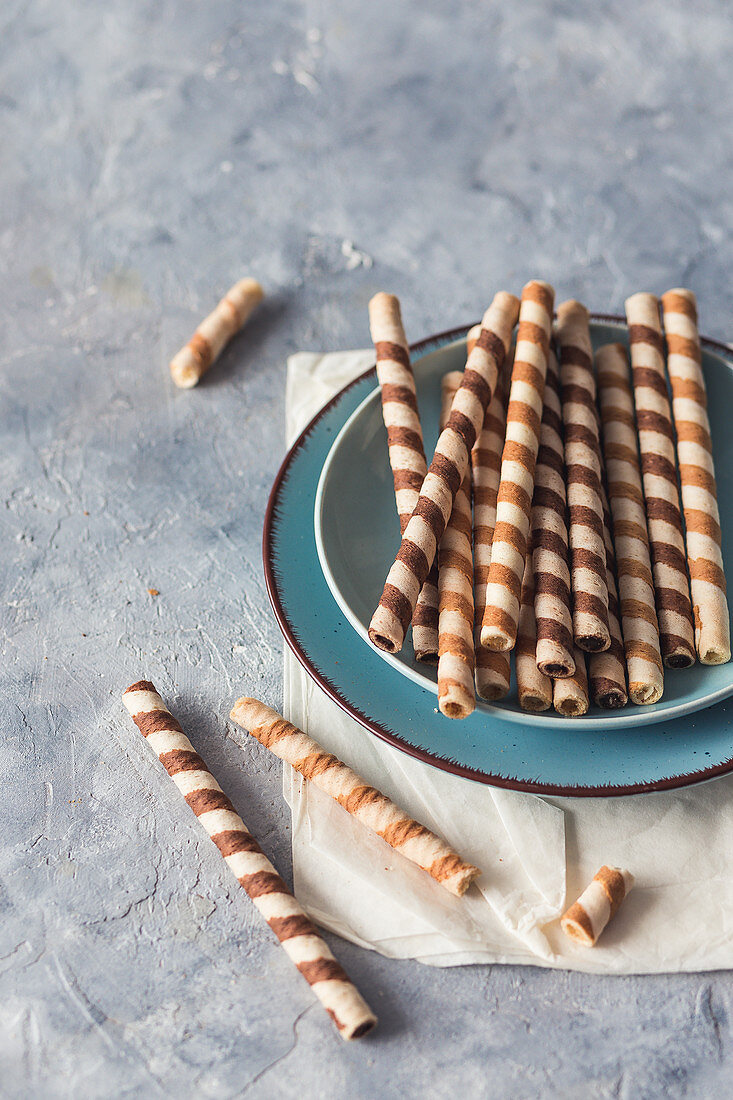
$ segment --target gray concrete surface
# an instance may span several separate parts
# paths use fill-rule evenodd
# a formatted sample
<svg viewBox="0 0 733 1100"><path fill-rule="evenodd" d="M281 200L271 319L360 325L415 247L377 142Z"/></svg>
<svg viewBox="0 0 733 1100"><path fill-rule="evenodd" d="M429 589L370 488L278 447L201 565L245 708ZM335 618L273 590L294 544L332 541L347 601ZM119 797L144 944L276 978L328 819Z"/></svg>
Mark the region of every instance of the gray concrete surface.
<svg viewBox="0 0 733 1100"><path fill-rule="evenodd" d="M368 338L365 304L378 287L400 293L411 338L477 317L492 290L541 276L598 310L618 310L627 292L685 282L698 291L706 333L731 340L731 26L725 2L496 3L281 0L96 4L87 0L5 0L0 9L0 357L2 590L0 911L0 1090L4 1096L535 1097L724 1096L733 1089L729 974L613 979L499 967L436 972L333 943L381 1017L380 1031L363 1044L343 1045L247 903L123 714L119 691L142 674L154 679L277 864L288 874L288 828L277 767L255 746L244 756L225 735L230 699L245 688L279 703L281 639L267 604L260 562L260 529L269 486L282 456L284 361L292 350L363 346ZM256 274L268 288L269 302L197 392L174 392L165 364L218 294L243 273Z"/></svg>

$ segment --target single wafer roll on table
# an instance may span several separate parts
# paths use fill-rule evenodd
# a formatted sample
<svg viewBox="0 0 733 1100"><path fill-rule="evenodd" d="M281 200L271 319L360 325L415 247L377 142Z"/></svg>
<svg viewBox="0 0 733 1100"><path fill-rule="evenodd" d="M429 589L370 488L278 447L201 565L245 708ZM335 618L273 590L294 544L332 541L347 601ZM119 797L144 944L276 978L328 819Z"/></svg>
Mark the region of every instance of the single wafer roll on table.
<svg viewBox="0 0 733 1100"><path fill-rule="evenodd" d="M371 335L375 347L377 376L380 386L383 416L388 438L388 448L401 534L405 529L417 502L427 469L415 382L410 360L409 348L403 327L399 301L396 296L380 292L369 301L369 316ZM419 595L413 619L413 645L417 660L431 662L438 660L438 610L437 571L434 565Z"/></svg>
<svg viewBox="0 0 733 1100"><path fill-rule="evenodd" d="M229 868L280 941L281 945L329 1014L344 1039L360 1038L376 1025L377 1020L308 917L246 827L194 748L149 681L139 681L123 693L124 705L206 832L219 850Z"/></svg>
<svg viewBox="0 0 733 1100"><path fill-rule="evenodd" d="M501 472L485 609L481 629L481 645L504 652L515 648L535 477L553 311L554 289L546 283L532 280L523 288L514 361L512 369L504 448L502 454Z"/></svg>
<svg viewBox="0 0 733 1100"><path fill-rule="evenodd" d="M169 365L174 383L181 388L192 388L216 361L226 345L244 325L254 309L264 297L261 285L253 278L244 278L235 284L220 301L215 308L201 323L188 343L174 356Z"/></svg>
<svg viewBox="0 0 733 1100"><path fill-rule="evenodd" d="M694 631L677 476L677 463L671 413L665 373L664 348L659 315L659 303L653 294L639 293L627 298L625 305L629 333L634 395L643 485L660 635L660 646L664 663L673 668L689 667L695 660Z"/></svg>
<svg viewBox="0 0 733 1100"><path fill-rule="evenodd" d="M602 492L608 597L610 644L606 651L590 655L588 664L591 698L595 705L605 709L618 709L624 707L628 701L625 658L616 579L616 558L610 532L611 522L605 489L602 482Z"/></svg>
<svg viewBox="0 0 733 1100"><path fill-rule="evenodd" d="M695 295L685 288L676 288L663 295L662 302L668 353L667 366L672 389L672 408L676 431L683 510L685 518L687 560L690 574L697 654L702 664L726 663L731 656L729 613L721 545L720 523L705 382L701 364L701 354Z"/></svg>
<svg viewBox="0 0 733 1100"><path fill-rule="evenodd" d="M585 946L594 946L599 936L616 912L633 885L634 881L633 875L628 871L604 865L596 874L590 884L575 903L571 906L561 919L562 930L568 937Z"/></svg>
<svg viewBox="0 0 733 1100"><path fill-rule="evenodd" d="M536 651L536 632L534 606L534 590L532 572L532 555L530 551L527 556L521 594L518 630L515 651L515 669L519 702L522 709L534 713L539 713L551 708L553 695L553 681L538 669Z"/></svg>
<svg viewBox="0 0 733 1100"><path fill-rule="evenodd" d="M455 497L468 467L470 452L481 429L486 411L495 390L499 373L507 353L518 311L518 300L512 295L500 291L484 315L480 336L467 361L461 385L455 397L448 426L441 433L415 509L402 537L401 545L389 573L377 608L370 623L369 638L375 646L393 654L399 651L413 616L418 596L433 564L439 543L451 514Z"/></svg>
<svg viewBox="0 0 733 1100"><path fill-rule="evenodd" d="M628 358L623 344L608 344L596 351L596 360L604 455L616 556L622 629L628 674L629 695L635 704L644 705L658 702L663 692L663 666L661 656L643 495L641 481Z"/></svg>
<svg viewBox="0 0 733 1100"><path fill-rule="evenodd" d="M566 717L577 717L586 714L589 704L588 682L586 668L586 660L584 652L576 647L574 654L575 669L571 676L553 680L553 704L555 711Z"/></svg>
<svg viewBox="0 0 733 1100"><path fill-rule="evenodd" d="M385 796L372 787L332 754L326 752L310 737L287 721L278 713L256 699L243 697L235 702L230 717L263 745L336 801L364 825L375 832L392 847L428 873L442 886L456 896L462 896L479 873L479 869L463 861L456 852L429 830L412 819Z"/></svg>
<svg viewBox="0 0 733 1100"><path fill-rule="evenodd" d="M570 560L572 579L574 641L578 647L590 653L607 650L610 643L605 553L601 496L601 463L596 404L596 391L588 310L579 302L571 300L558 305L556 332L560 350L560 368L569 525Z"/></svg>

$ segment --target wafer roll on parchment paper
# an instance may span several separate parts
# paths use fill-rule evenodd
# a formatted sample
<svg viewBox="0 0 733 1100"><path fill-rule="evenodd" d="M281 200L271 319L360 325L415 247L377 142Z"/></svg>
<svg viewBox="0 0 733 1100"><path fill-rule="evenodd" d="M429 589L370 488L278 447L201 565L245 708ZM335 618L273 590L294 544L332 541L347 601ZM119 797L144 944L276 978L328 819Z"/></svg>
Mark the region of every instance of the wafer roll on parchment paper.
<svg viewBox="0 0 733 1100"><path fill-rule="evenodd" d="M169 365L174 383L181 388L192 388L216 361L226 345L244 325L254 309L264 297L261 285L253 278L244 278L235 284L220 301L215 308L201 323L188 343L174 356Z"/></svg>
<svg viewBox="0 0 733 1100"><path fill-rule="evenodd" d="M695 295L685 288L675 288L663 295L662 302L668 354L667 367L672 389L672 407L676 433L683 509L685 518L687 560L690 574L697 654L702 664L727 663L731 655L729 613L721 545L720 523L705 382L701 364L701 354Z"/></svg>
<svg viewBox="0 0 733 1100"><path fill-rule="evenodd" d="M439 655L437 676L439 709L446 717L460 719L467 717L475 708L474 668L475 664L473 635L474 624L471 485L470 465L455 498L451 516L439 546L438 558L439 630ZM462 379L462 371L446 373L442 380L440 429L444 428L448 422L454 398Z"/></svg>
<svg viewBox="0 0 733 1100"><path fill-rule="evenodd" d="M515 647L532 503L553 311L554 289L547 283L532 280L523 288L515 353L512 370L497 508L485 609L481 629L481 644L489 649L508 651Z"/></svg>
<svg viewBox="0 0 733 1100"><path fill-rule="evenodd" d="M625 348L620 344L608 344L595 353L608 493L616 555L622 629L628 676L629 695L634 703L644 705L658 702L663 692L663 672L638 452L629 364Z"/></svg>
<svg viewBox="0 0 733 1100"><path fill-rule="evenodd" d="M550 348L548 364L531 518L533 550L534 592L534 607L537 633L536 658L539 671L553 678L571 677L575 670L566 515L566 489L558 367L554 352Z"/></svg>
<svg viewBox="0 0 733 1100"><path fill-rule="evenodd" d="M575 670L571 676L553 680L553 705L556 712L566 717L578 717L587 713L589 705L589 695L585 653L576 647L574 651Z"/></svg>
<svg viewBox="0 0 733 1100"><path fill-rule="evenodd" d="M397 556L389 571L382 595L369 627L369 637L374 645L391 653L399 652L413 616L418 596L433 564L439 544L452 511L454 499L468 468L470 452L482 427L486 410L495 391L498 377L508 351L518 312L518 301L513 295L499 292L485 313L479 338L467 361L461 385L456 395L447 428L441 433L415 509L405 530Z"/></svg>
<svg viewBox="0 0 733 1100"><path fill-rule="evenodd" d="M477 695L488 701L497 701L507 695L510 687L510 660L507 654L490 650L480 644L480 633L486 599L486 588L491 557L491 546L496 516L496 503L500 477L501 455L505 438L508 358L486 412L482 429L471 452L473 499L474 592L475 606L474 616L475 684ZM469 354L480 332L480 326L475 326L468 332L467 345Z"/></svg>
<svg viewBox="0 0 733 1100"><path fill-rule="evenodd" d="M628 871L604 865L596 874L590 884L575 903L566 912L561 919L561 928L568 937L585 946L594 946L601 933L615 914L634 883L634 876Z"/></svg>
<svg viewBox="0 0 733 1100"><path fill-rule="evenodd" d="M283 948L323 1005L344 1039L359 1038L374 1028L377 1020L308 917L246 827L194 748L149 681L138 681L124 692L123 701L134 722L153 749L188 805L218 849L229 868L277 937Z"/></svg>
<svg viewBox="0 0 733 1100"><path fill-rule="evenodd" d="M605 488L602 482L602 493L609 617L610 647L605 651L589 655L588 666L591 698L595 705L605 709L618 709L626 705L628 701L625 658L616 579L616 563L615 552L610 532L611 521Z"/></svg>
<svg viewBox="0 0 733 1100"><path fill-rule="evenodd" d="M515 651L515 670L517 683L518 697L521 708L529 712L538 713L551 708L553 696L553 681L539 670L537 666L532 555L531 548L526 559L521 595L517 637Z"/></svg>
<svg viewBox="0 0 733 1100"><path fill-rule="evenodd" d="M690 599L684 536L678 490L676 452L665 370L664 346L659 315L659 302L653 294L639 293L627 298L625 305L629 333L634 395L643 484L660 635L660 646L664 663L673 668L689 667L695 660L694 626Z"/></svg>
<svg viewBox="0 0 733 1100"><path fill-rule="evenodd" d="M570 563L572 580L574 641L578 647L590 653L606 650L610 643L605 553L600 485L601 471L600 445L596 412L596 388L587 308L579 302L572 300L559 304L556 329L560 353L560 367L569 525Z"/></svg>
<svg viewBox="0 0 733 1100"><path fill-rule="evenodd" d="M393 848L431 875L440 885L456 896L462 896L480 871L460 858L458 854L443 841L400 809L384 795L372 787L332 754L326 752L310 737L287 721L275 711L256 699L243 697L235 702L230 717L263 745L336 801L364 825L375 832Z"/></svg>

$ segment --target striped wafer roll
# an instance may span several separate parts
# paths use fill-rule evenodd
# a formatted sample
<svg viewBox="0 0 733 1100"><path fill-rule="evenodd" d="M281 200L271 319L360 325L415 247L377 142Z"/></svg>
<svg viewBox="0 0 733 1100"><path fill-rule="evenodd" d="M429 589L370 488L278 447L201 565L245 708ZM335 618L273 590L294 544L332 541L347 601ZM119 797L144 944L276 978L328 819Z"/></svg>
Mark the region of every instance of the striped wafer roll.
<svg viewBox="0 0 733 1100"><path fill-rule="evenodd" d="M622 629L627 666L630 698L638 705L658 703L663 691L663 673L643 496L634 417L634 410L627 355L622 344L608 344L596 351L596 359L604 454L617 567Z"/></svg>
<svg viewBox="0 0 733 1100"><path fill-rule="evenodd" d="M536 654L536 633L534 603L534 590L532 572L532 555L528 552L526 561L522 587L515 654L515 668L519 703L522 709L531 712L538 713L549 709L552 704L553 692L553 681L538 669Z"/></svg>
<svg viewBox="0 0 733 1100"><path fill-rule="evenodd" d="M566 717L577 717L586 714L589 706L588 681L586 669L586 660L584 652L576 647L574 654L575 669L571 676L560 679L555 679L553 683L553 704L555 711Z"/></svg>
<svg viewBox="0 0 733 1100"><path fill-rule="evenodd" d="M575 643L579 648L591 653L606 650L610 643L605 553L601 496L601 463L596 404L596 388L587 308L579 302L572 300L559 304L556 330L560 351L560 369L569 519L569 536L573 602L573 627Z"/></svg>
<svg viewBox="0 0 733 1100"><path fill-rule="evenodd" d="M629 333L636 416L649 538L655 585L662 657L668 667L679 668L689 667L695 660L694 625L690 600L684 537L678 490L676 452L665 370L664 346L659 316L659 302L653 294L639 293L627 298L625 305Z"/></svg>
<svg viewBox="0 0 733 1100"><path fill-rule="evenodd" d="M721 532L704 375L702 371L695 295L689 290L677 287L663 295L662 301L668 352L667 366L672 388L672 406L676 432L683 508L685 517L687 558L690 575L695 626L695 644L702 664L726 663L731 656L729 613L726 597L726 583L721 547Z"/></svg>
<svg viewBox="0 0 733 1100"><path fill-rule="evenodd" d="M518 303L514 296L500 291L483 317L481 334L467 362L461 385L456 395L447 428L441 433L414 512L405 530L397 556L389 571L382 595L369 627L369 638L378 647L394 654L401 649L407 629L412 619L418 595L428 575L453 507L453 502L468 467L469 455L482 426L486 410L496 387L498 375L507 353L517 315Z"/></svg>
<svg viewBox="0 0 733 1100"><path fill-rule="evenodd" d="M372 339L375 347L377 376L380 384L383 418L387 432L389 457L393 477L397 510L402 534L416 505L427 468L414 376L410 361L409 348L403 327L399 301L396 296L380 292L369 301L369 316ZM438 661L438 611L437 570L433 567L419 595L413 619L413 643L416 659L429 662Z"/></svg>
<svg viewBox="0 0 733 1100"><path fill-rule="evenodd" d="M179 388L192 388L216 361L226 345L243 326L254 309L263 300L262 286L253 278L244 278L235 284L220 301L215 308L201 323L188 343L171 360L170 369L173 380Z"/></svg>
<svg viewBox="0 0 733 1100"><path fill-rule="evenodd" d="M617 868L604 865L596 874L590 884L575 903L566 912L561 919L562 930L568 937L585 946L593 946L610 920L614 916L625 897L633 886L634 878L630 872Z"/></svg>
<svg viewBox="0 0 733 1100"><path fill-rule="evenodd" d="M474 593L475 605L474 619L475 677L476 691L480 697L489 701L496 701L507 695L510 685L510 660L507 654L490 650L480 644L480 633L485 605L493 533L496 515L496 504L500 475L501 455L505 438L507 388L505 382L506 364L486 412L483 426L471 453L473 492ZM468 332L467 345L469 355L480 332L480 326L476 326Z"/></svg>
<svg viewBox="0 0 733 1100"><path fill-rule="evenodd" d="M616 578L616 565L615 552L610 532L611 520L605 490L602 482L603 521L604 525L604 539L606 554L606 572L608 592L610 645L606 651L590 655L588 663L591 697L595 705L605 709L619 709L628 703L628 695L626 681L626 668Z"/></svg>
<svg viewBox="0 0 733 1100"><path fill-rule="evenodd" d="M123 692L123 701L133 720L156 754L201 825L219 850L229 868L277 937L291 960L309 984L345 1039L361 1038L376 1025L377 1020L328 947L246 827L194 748L149 681L139 681Z"/></svg>
<svg viewBox="0 0 733 1100"><path fill-rule="evenodd" d="M479 872L477 868L463 861L458 854L429 830L412 819L385 796L369 785L347 766L272 709L256 699L243 697L236 701L230 715L231 719L250 733L258 741L332 798L364 825L378 834L385 842L428 873L442 886L456 896L462 896Z"/></svg>
<svg viewBox="0 0 733 1100"><path fill-rule="evenodd" d="M460 719L467 717L475 708L474 669L475 664L473 636L474 619L471 490L470 466L455 497L453 510L438 550L439 634L439 655L437 676L439 709L446 717ZM441 431L448 422L454 398L462 379L462 372L454 371L443 376L441 391Z"/></svg>
<svg viewBox="0 0 733 1100"><path fill-rule="evenodd" d="M531 518L532 522L534 586L534 606L537 636L536 657L539 671L553 678L572 677L575 668L568 555L568 541L566 521L566 491L558 368L554 352L550 349L540 436L540 442L535 473L535 484Z"/></svg>
<svg viewBox="0 0 733 1100"><path fill-rule="evenodd" d="M554 300L554 289L546 283L533 280L523 288L515 354L511 378L505 441L502 455L501 472L485 609L481 629L481 644L492 650L507 651L515 647L534 484Z"/></svg>

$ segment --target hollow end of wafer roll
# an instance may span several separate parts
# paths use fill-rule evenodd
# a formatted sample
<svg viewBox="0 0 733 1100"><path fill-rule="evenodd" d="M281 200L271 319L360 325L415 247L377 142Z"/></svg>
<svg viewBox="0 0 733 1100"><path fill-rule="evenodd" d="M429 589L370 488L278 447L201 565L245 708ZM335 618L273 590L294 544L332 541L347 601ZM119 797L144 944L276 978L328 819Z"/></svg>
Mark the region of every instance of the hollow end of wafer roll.
<svg viewBox="0 0 733 1100"><path fill-rule="evenodd" d="M587 923L587 916L582 906L576 902L561 919L561 927L566 936L583 946L590 947L594 946L596 939L589 930Z"/></svg>
<svg viewBox="0 0 733 1100"><path fill-rule="evenodd" d="M169 365L172 378L175 384L180 388L193 388L197 384L205 370L205 368L188 345L187 345L174 356Z"/></svg>
<svg viewBox="0 0 733 1100"><path fill-rule="evenodd" d="M421 663L433 665L437 665L439 657L438 650L434 647L430 647L426 649L420 649L415 645L414 654L416 660Z"/></svg>
<svg viewBox="0 0 733 1100"><path fill-rule="evenodd" d="M629 696L632 702L636 705L644 706L656 704L662 697L663 693L663 687L658 687L655 685L642 681L642 682L629 682Z"/></svg>
<svg viewBox="0 0 733 1100"><path fill-rule="evenodd" d="M404 632L399 618L381 603L377 608L373 616L369 627L368 634L370 641L378 648L392 654L399 652L404 644Z"/></svg>
<svg viewBox="0 0 733 1100"><path fill-rule="evenodd" d="M603 652L609 649L611 641L610 632L601 628L599 623L599 628L591 633L586 631L576 634L574 638L575 645L584 652L591 654L595 654Z"/></svg>
<svg viewBox="0 0 733 1100"><path fill-rule="evenodd" d="M664 663L667 667L674 669L683 669L688 668L695 664L696 658L694 652L691 652L686 646L676 649L663 657Z"/></svg>
<svg viewBox="0 0 733 1100"><path fill-rule="evenodd" d="M554 707L555 711L565 717L579 717L585 715L588 710L588 700L575 696L569 696L555 700Z"/></svg>
<svg viewBox="0 0 733 1100"><path fill-rule="evenodd" d="M453 719L463 719L469 716L475 709L475 699L458 687L451 687L438 699L440 712L446 717Z"/></svg>
<svg viewBox="0 0 733 1100"><path fill-rule="evenodd" d="M531 713L541 713L551 708L552 701L549 695L545 695L531 690L527 691L520 690L518 693L519 702L521 709Z"/></svg>
<svg viewBox="0 0 733 1100"><path fill-rule="evenodd" d="M497 628L488 626L482 626L480 637L480 645L485 648L493 652L509 652L514 648L516 641L516 637L514 638Z"/></svg>
<svg viewBox="0 0 733 1100"><path fill-rule="evenodd" d="M708 645L707 648L701 648L699 655L700 663L707 666L724 664L730 661L731 657L731 652L730 648L723 648L718 645Z"/></svg>
<svg viewBox="0 0 733 1100"><path fill-rule="evenodd" d="M537 666L540 672L553 679L564 679L572 676L575 672L575 662L573 656L565 647L547 639L538 639L537 646Z"/></svg>
<svg viewBox="0 0 733 1100"><path fill-rule="evenodd" d="M628 700L628 696L626 691L616 684L609 684L602 686L596 686L593 692L593 701L596 706L602 709L613 710L622 708L627 705Z"/></svg>

